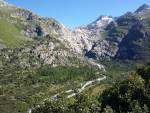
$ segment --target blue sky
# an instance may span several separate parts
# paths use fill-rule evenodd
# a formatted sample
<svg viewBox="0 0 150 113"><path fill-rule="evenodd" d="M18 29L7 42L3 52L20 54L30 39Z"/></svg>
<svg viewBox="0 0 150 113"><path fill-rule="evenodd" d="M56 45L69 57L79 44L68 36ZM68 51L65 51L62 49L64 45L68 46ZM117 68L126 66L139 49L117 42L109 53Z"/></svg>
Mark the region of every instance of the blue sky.
<svg viewBox="0 0 150 113"><path fill-rule="evenodd" d="M96 19L101 15L110 15L115 17L123 14L128 11L134 11L140 6L145 3L150 5L150 0L7 0L8 2L24 8L29 9L38 14L42 16L48 17L52 17L59 21L60 22L70 27L75 27L85 25L89 23L90 23Z"/></svg>

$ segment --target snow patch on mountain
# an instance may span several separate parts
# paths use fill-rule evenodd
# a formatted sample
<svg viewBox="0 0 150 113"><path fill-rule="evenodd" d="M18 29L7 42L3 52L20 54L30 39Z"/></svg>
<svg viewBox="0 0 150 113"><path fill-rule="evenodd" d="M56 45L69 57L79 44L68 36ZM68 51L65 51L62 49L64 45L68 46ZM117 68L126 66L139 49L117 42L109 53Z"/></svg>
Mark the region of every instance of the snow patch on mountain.
<svg viewBox="0 0 150 113"><path fill-rule="evenodd" d="M111 22L114 20L111 16L100 16L97 20L88 25L87 28L90 30L96 30L94 29L98 30L96 29L102 30Z"/></svg>

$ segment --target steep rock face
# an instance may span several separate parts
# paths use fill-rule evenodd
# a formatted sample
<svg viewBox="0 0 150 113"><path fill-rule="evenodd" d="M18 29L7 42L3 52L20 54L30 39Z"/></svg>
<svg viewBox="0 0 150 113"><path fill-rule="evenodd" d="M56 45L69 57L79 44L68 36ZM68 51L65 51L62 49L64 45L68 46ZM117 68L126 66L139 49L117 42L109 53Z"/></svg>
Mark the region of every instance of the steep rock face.
<svg viewBox="0 0 150 113"><path fill-rule="evenodd" d="M76 28L78 29L71 29L64 27L63 27L60 39L63 43L64 41L68 47L71 47L69 48L73 50L73 51L78 53L81 54L83 53L84 49L88 49L89 50L92 46L92 39L96 40L95 39L95 37L94 39L91 35L91 31L90 31L86 29ZM89 38L90 35L91 37Z"/></svg>
<svg viewBox="0 0 150 113"><path fill-rule="evenodd" d="M150 9L146 6L144 5L143 7L139 8L141 9L132 14L133 16L134 14L134 22L133 20L132 24L128 22L129 26L127 34L124 36L122 40L119 44L119 49L116 55L117 60L118 59L125 60L132 60L142 62L149 62L150 60L149 56L150 56L150 24L150 20L149 16L150 14ZM144 6L144 9L143 8ZM146 7L146 10L145 8ZM128 17L129 19L129 16Z"/></svg>
<svg viewBox="0 0 150 113"><path fill-rule="evenodd" d="M68 47L69 47L74 51L84 56L84 55L90 58L91 58L95 59L94 56L89 54L92 51L93 54L97 54L97 58L96 59L99 59L101 57L105 57L106 54L112 54L106 49L109 49L109 41L108 43L105 39L104 41L105 35L105 30L104 30L109 23L113 21L113 18L106 16L101 16L101 17L97 19L97 20L90 24L85 27L81 27L73 29L66 28L66 27L62 25L60 28L61 28L61 33L60 31L61 36L60 40L63 42L67 43Z"/></svg>
<svg viewBox="0 0 150 113"><path fill-rule="evenodd" d="M103 40L101 41L96 43L92 46L91 50L86 52L85 55L86 56L89 58L92 58L96 60L103 60L113 58L116 54L116 53L118 50L117 43L112 42L108 40Z"/></svg>
<svg viewBox="0 0 150 113"><path fill-rule="evenodd" d="M78 54L71 51L70 48L68 48L62 43L58 40L50 37L47 38L49 38L46 42L45 40L41 43L36 45L32 51L35 56L43 60L43 63L46 64L54 66L60 66L58 65L68 66L72 66L76 65L78 61L81 61L82 63L82 60Z"/></svg>
<svg viewBox="0 0 150 113"><path fill-rule="evenodd" d="M149 24L148 26L144 25L141 21L141 23L136 24L131 28L126 36L123 40L119 45L119 50L117 54L117 57L120 59L137 60L146 61L148 62L150 60L149 55L150 57L150 28Z"/></svg>

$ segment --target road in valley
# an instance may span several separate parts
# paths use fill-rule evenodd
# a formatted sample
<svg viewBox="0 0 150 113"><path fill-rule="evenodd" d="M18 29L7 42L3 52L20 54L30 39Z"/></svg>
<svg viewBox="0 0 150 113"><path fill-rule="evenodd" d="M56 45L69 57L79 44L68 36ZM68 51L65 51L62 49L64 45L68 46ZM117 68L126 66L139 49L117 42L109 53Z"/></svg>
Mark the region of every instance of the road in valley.
<svg viewBox="0 0 150 113"><path fill-rule="evenodd" d="M95 85L106 79L106 76L101 74L102 75L99 75L104 77L100 77L94 80L91 80L81 84L84 84L80 86L82 87L78 89L77 88L77 93L75 93L73 89L71 89L63 92L67 95L66 98L71 98L80 93L84 91L84 90L92 85ZM47 100L54 100L54 101L58 99L58 96L62 95L60 94L62 93L58 93L56 94L49 99L44 99ZM103 65L101 65L94 63L93 64L97 65L99 69L105 69L101 66ZM30 108L27 113L32 113L32 109Z"/></svg>

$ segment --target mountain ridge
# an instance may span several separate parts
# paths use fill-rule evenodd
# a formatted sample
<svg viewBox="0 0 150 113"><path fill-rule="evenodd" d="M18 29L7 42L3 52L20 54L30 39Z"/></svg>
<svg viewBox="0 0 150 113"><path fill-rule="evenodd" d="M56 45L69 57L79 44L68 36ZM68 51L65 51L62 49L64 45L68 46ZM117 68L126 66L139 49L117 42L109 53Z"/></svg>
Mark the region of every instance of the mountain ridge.
<svg viewBox="0 0 150 113"><path fill-rule="evenodd" d="M8 3L2 2L3 4L7 4L6 6L1 6L3 9L2 14L4 14L7 10L5 10L9 7L13 8L9 9L8 14L6 13L6 17L2 17L7 19L9 23L16 25L16 21L17 22L21 29L21 34L29 38L41 37L45 37L47 35L57 35L57 40L58 40L66 46L71 51L75 53L79 54L84 57L84 56L98 60L109 59L115 57L119 49L119 44L130 28L124 28L127 27L132 27L136 21L140 21L140 19L144 17L146 19L142 20L145 21L148 16L149 12L149 6L145 4L144 4L137 9L138 10L132 13L128 13L124 15L114 19L113 17L109 16L101 16L91 23L84 27L80 27L72 29L67 27L62 24L51 18L44 18L37 15L30 11L13 6L13 7L11 5L9 6ZM114 31L113 32L113 34L111 34L112 30L120 30L121 31L115 31L117 36L114 35ZM142 11L141 14L137 13L138 11ZM112 22L116 26L111 26ZM113 28L109 29L110 26L115 28ZM131 21L135 20L135 22ZM10 10L11 14L9 12Z"/></svg>
<svg viewBox="0 0 150 113"><path fill-rule="evenodd" d="M148 4L144 4L140 6L135 12L138 13L142 12L146 10L149 10L150 8L150 6Z"/></svg>

